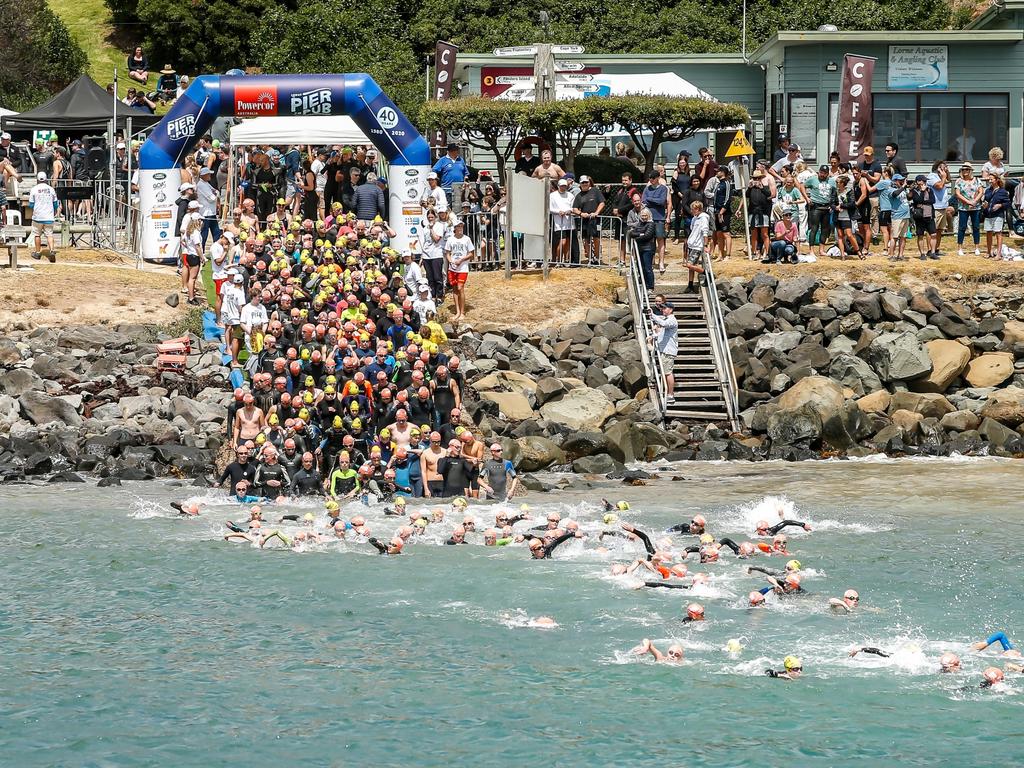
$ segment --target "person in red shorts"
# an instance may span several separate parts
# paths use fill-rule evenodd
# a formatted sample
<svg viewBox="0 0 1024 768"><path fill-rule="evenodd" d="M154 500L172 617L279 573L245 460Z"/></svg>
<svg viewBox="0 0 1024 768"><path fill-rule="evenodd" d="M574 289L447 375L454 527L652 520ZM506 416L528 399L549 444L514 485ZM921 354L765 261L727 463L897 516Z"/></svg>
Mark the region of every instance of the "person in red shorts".
<svg viewBox="0 0 1024 768"><path fill-rule="evenodd" d="M475 249L472 240L465 233L465 226L463 221L457 220L453 228L453 232L445 245L445 255L448 259L448 282L454 292L455 313L453 320L457 321L463 319L465 312L465 287L469 272L471 260L475 253Z"/></svg>

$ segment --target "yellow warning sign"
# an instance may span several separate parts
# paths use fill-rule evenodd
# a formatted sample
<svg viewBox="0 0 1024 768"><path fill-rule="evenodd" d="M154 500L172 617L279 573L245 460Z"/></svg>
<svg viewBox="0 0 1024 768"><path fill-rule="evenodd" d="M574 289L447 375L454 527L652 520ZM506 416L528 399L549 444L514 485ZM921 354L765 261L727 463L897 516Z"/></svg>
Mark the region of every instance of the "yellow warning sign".
<svg viewBox="0 0 1024 768"><path fill-rule="evenodd" d="M750 155L754 155L755 151L747 139L743 130L738 130L728 149L725 154L725 157L732 157Z"/></svg>

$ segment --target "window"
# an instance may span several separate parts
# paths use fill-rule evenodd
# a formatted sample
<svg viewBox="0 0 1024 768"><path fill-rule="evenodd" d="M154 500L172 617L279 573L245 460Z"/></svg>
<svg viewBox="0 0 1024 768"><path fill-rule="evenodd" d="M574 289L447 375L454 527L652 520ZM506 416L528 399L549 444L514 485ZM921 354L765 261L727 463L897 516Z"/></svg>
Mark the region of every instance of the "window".
<svg viewBox="0 0 1024 768"><path fill-rule="evenodd" d="M1009 161L1008 134L1008 96L1004 94L923 93L919 94L883 93L874 95L874 137L876 157L883 158L885 143L895 141L900 147L899 155L907 162L929 164L938 159L984 161L991 146L1002 147Z"/></svg>

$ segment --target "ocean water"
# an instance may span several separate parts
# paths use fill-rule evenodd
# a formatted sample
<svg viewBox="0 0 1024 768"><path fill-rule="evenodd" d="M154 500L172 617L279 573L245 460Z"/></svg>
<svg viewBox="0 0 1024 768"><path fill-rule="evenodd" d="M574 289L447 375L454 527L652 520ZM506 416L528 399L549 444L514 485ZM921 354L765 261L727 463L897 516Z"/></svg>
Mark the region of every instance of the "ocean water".
<svg viewBox="0 0 1024 768"><path fill-rule="evenodd" d="M787 531L810 594L750 610L744 597L764 580L744 572L747 563L782 568L786 558L761 557L689 567L710 574L709 585L690 591L635 589L635 579L611 577L609 567L641 551L615 538L603 553L593 540L566 544L551 561L532 561L524 547L439 546L453 524L434 526L399 557L379 557L366 543L334 543L298 551L223 542L223 521L245 513L209 492L191 496L205 504L199 519L177 519L166 504L197 490L152 483L105 489L78 485L0 487L0 639L5 673L0 678L0 766L638 766L959 766L1024 763L1024 675L1010 675L998 689L978 689L984 667L1003 664L993 652L973 653L968 643L1000 629L1024 643L1020 604L1024 474L1018 462L993 460L681 465L643 488L605 482L592 490L526 498L541 521L550 508L578 519L591 535L603 530L599 499L628 499L633 507L621 516L653 534L701 512L715 534L749 539L757 519L777 520L779 512L811 523L813 532ZM679 641L687 654L682 665L657 664L628 652L646 636L662 649ZM852 616L831 615L824 603L851 586L861 592L861 608ZM766 678L764 667L779 667L785 654L800 655L806 672L795 682ZM961 675L939 675L937 657L945 650L959 651L965 663ZM389 536L399 522L363 507L374 535ZM708 620L699 626L680 623L687 601L703 602ZM847 655L859 643L897 651L891 659ZM495 507L472 506L482 531ZM731 637L745 645L736 656L724 651ZM554 629L536 626L539 615L555 619Z"/></svg>

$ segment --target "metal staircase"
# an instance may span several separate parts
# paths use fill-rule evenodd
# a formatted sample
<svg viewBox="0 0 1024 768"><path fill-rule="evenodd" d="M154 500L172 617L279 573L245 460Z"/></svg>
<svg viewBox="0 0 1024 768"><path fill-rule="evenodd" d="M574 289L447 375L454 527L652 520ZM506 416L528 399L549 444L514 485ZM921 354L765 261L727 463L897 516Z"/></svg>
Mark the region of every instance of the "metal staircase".
<svg viewBox="0 0 1024 768"><path fill-rule="evenodd" d="M737 387L711 264L707 264L706 283L699 292L687 293L684 286L658 286L657 292L665 295L667 301L672 304L678 325L678 351L673 369L675 384L674 402L668 404L660 358L643 340L657 331L649 319L652 294L644 290L638 252L633 245L628 282L637 334L653 400L665 419L726 423L733 429L738 429Z"/></svg>

